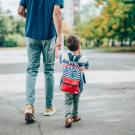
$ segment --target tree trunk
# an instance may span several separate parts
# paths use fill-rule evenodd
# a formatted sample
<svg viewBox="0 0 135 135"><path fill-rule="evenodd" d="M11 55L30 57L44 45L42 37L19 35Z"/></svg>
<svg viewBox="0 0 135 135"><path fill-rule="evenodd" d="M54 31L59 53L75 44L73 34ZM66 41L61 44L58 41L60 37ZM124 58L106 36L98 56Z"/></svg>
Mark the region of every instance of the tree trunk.
<svg viewBox="0 0 135 135"><path fill-rule="evenodd" d="M116 41L112 40L112 47L115 47L115 42Z"/></svg>
<svg viewBox="0 0 135 135"><path fill-rule="evenodd" d="M123 39L121 39L121 47L124 47Z"/></svg>
<svg viewBox="0 0 135 135"><path fill-rule="evenodd" d="M107 44L107 46L110 46L110 39L108 39Z"/></svg>
<svg viewBox="0 0 135 135"><path fill-rule="evenodd" d="M132 47L132 40L130 38L129 42L129 46Z"/></svg>
<svg viewBox="0 0 135 135"><path fill-rule="evenodd" d="M99 47L97 38L94 42L95 42L95 46L98 47Z"/></svg>

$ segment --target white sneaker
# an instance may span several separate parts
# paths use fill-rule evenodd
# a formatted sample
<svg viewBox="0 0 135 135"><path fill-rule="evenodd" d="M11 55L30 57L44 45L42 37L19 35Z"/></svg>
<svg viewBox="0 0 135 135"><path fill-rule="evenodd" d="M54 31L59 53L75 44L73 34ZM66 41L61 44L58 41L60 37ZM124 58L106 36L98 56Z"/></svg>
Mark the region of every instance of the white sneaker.
<svg viewBox="0 0 135 135"><path fill-rule="evenodd" d="M51 108L46 108L44 112L45 117L46 116L50 116L56 113L56 109L53 107Z"/></svg>
<svg viewBox="0 0 135 135"><path fill-rule="evenodd" d="M25 108L25 119L26 123L33 123L35 121L34 112L34 107L31 105L26 105Z"/></svg>

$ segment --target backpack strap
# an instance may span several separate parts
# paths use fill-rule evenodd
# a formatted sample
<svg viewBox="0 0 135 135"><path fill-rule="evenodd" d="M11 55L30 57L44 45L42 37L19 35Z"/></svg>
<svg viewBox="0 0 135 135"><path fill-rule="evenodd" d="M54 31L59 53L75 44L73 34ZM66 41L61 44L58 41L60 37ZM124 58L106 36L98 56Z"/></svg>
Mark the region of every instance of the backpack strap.
<svg viewBox="0 0 135 135"><path fill-rule="evenodd" d="M83 55L78 54L80 55L76 55L78 56L73 60L78 63L78 62L82 56Z"/></svg>
<svg viewBox="0 0 135 135"><path fill-rule="evenodd" d="M82 56L81 54L77 55L75 59L73 60L73 55L70 53L68 53L69 61L73 61L74 61L78 63L78 62Z"/></svg>
<svg viewBox="0 0 135 135"><path fill-rule="evenodd" d="M68 53L69 61L73 61L73 55L70 53Z"/></svg>

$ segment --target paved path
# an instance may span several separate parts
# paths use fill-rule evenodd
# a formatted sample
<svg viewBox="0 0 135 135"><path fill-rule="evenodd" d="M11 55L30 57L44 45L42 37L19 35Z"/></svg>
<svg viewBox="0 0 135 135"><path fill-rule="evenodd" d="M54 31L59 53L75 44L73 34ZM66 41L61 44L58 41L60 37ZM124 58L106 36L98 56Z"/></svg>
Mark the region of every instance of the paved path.
<svg viewBox="0 0 135 135"><path fill-rule="evenodd" d="M44 84L43 82L44 77L42 73L43 68L41 68L37 79L36 92L36 101L35 105L37 122L33 124L29 125L25 124L23 116L23 112L25 93L25 73L27 60L26 53L26 49L5 49L0 51L0 135L41 135L68 135L72 134L76 135L80 135L84 134L89 135L135 135L135 74L135 54L121 53L105 53L90 51L84 51L91 63L91 69L87 73L87 84L83 93L81 97L80 109L80 113L83 118L81 122L73 124L73 127L70 129L65 129L63 115L64 117L64 95L60 92L58 87L61 70L60 66L56 60L55 87L55 94L54 103L56 107L57 111L56 115L49 117L44 117L42 113L44 108L44 92L43 88Z"/></svg>

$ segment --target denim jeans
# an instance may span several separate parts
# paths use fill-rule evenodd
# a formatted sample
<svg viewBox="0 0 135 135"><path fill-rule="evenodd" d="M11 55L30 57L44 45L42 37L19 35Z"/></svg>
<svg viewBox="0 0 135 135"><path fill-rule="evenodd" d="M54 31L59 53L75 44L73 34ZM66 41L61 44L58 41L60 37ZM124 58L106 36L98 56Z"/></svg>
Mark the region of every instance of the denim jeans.
<svg viewBox="0 0 135 135"><path fill-rule="evenodd" d="M45 104L46 108L48 108L52 107L53 94L54 86L54 70L55 52L55 37L50 40L39 40L28 38L26 38L27 51L28 57L27 75L26 80L26 104L29 104L34 105L35 99L35 90L36 78L38 73L38 69L40 66L40 57L42 52L43 58L44 69L45 81Z"/></svg>
<svg viewBox="0 0 135 135"><path fill-rule="evenodd" d="M81 93L81 91L79 94L75 94L65 93L65 117L70 117L78 115L79 101Z"/></svg>

